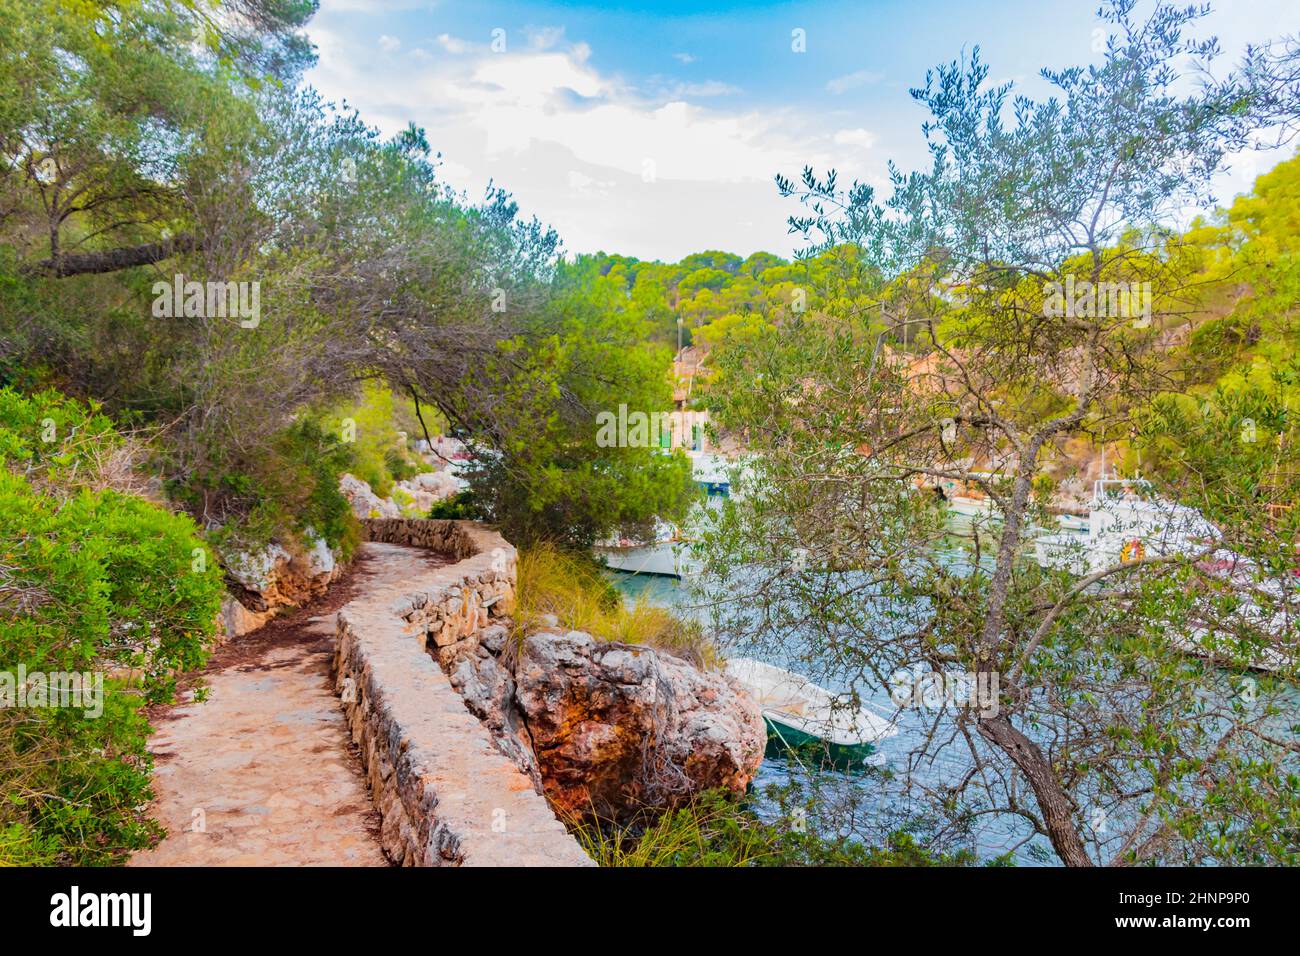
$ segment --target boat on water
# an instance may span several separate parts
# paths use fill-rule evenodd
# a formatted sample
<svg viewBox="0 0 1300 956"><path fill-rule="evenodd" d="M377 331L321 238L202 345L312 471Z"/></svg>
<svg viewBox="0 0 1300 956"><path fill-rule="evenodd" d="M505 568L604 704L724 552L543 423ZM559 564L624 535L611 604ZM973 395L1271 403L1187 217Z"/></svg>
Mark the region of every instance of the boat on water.
<svg viewBox="0 0 1300 956"><path fill-rule="evenodd" d="M1237 607L1223 620L1210 598L1183 618L1169 621L1165 634L1178 650L1222 664L1276 672L1292 667L1300 600L1295 573L1280 578L1271 575L1251 561L1222 547L1210 550L1222 536L1220 530L1197 510L1159 497L1146 480L1113 478L1095 481L1086 530L1043 535L1034 540L1035 557L1041 565L1082 576L1148 557L1194 557L1205 576L1218 578L1226 590L1236 594ZM1244 645L1231 634L1239 629L1244 633L1271 635L1275 646Z"/></svg>
<svg viewBox="0 0 1300 956"><path fill-rule="evenodd" d="M1197 510L1165 499L1156 494L1150 482L1144 479L1105 478L1095 481L1085 528L1041 535L1034 542L1035 557L1042 567L1068 571L1079 576L1151 556L1193 555L1220 537L1220 531Z"/></svg>
<svg viewBox="0 0 1300 956"><path fill-rule="evenodd" d="M897 734L894 721L863 706L855 710L841 702L832 692L788 670L755 659L737 658L727 662L726 673L737 680L759 703L769 736L769 750L783 755L787 751L809 750L825 756L834 765L843 767L862 766L874 752L877 743Z"/></svg>
<svg viewBox="0 0 1300 956"><path fill-rule="evenodd" d="M690 555L688 538L681 529L663 521L656 521L651 540L607 539L595 543L593 550L613 570L631 574L654 575L682 578L698 573L700 564ZM719 455L700 452L691 452L692 475L695 482L710 499L730 497L732 469L745 467Z"/></svg>
<svg viewBox="0 0 1300 956"><path fill-rule="evenodd" d="M596 543L593 550L598 557L602 558L609 569L630 574L651 575L681 578L696 572L696 563L689 554L689 543L673 525L660 521L656 521L653 539L639 542L626 539L609 539Z"/></svg>
<svg viewBox="0 0 1300 956"><path fill-rule="evenodd" d="M1057 516L1058 525L1065 531L1080 532L1088 532L1090 525L1088 515L1080 515L1065 513Z"/></svg>
<svg viewBox="0 0 1300 956"><path fill-rule="evenodd" d="M1207 577L1217 578L1235 598L1234 605L1226 614L1210 600L1199 603L1183 619L1169 621L1166 631L1174 645L1186 652L1225 666L1244 666L1253 670L1276 673L1293 671L1297 644L1300 639L1300 569L1294 568L1281 575L1269 573L1252 560L1221 548L1196 564Z"/></svg>
<svg viewBox="0 0 1300 956"><path fill-rule="evenodd" d="M946 499L948 511L955 514L970 517L988 517L997 515L996 503L990 498L980 498L972 496L955 495Z"/></svg>

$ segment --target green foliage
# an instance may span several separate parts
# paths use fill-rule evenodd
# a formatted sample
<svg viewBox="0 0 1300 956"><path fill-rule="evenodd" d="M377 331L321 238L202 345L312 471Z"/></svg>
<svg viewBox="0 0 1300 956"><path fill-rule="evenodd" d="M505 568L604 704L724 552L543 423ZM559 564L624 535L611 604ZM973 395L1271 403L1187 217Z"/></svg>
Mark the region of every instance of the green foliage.
<svg viewBox="0 0 1300 956"><path fill-rule="evenodd" d="M666 348L646 345L644 326L635 317L610 305L614 292L596 276L592 260L558 266L551 299L530 330L498 345L498 353L488 359L468 394L484 391L493 395L489 415L452 399L449 417L465 425L474 444L487 450L466 474L489 518L517 545L547 540L582 548L619 527L649 522L655 515L680 519L694 494L688 461L680 454L664 455L657 448L605 446L599 441L598 415L603 411L615 414L621 405L648 413L670 410L672 397L668 377L670 354Z"/></svg>
<svg viewBox="0 0 1300 956"><path fill-rule="evenodd" d="M646 645L688 660L699 668L717 668L721 662L716 648L698 623L640 598L630 607L594 561L586 555L565 551L545 543L534 544L519 552L517 576L517 598L514 619L514 634L521 641L543 615L554 615L562 628L583 631L603 640Z"/></svg>
<svg viewBox="0 0 1300 956"><path fill-rule="evenodd" d="M700 340L714 347L724 344L732 331L780 323L805 313L815 315L828 304L827 294L835 262L845 253L841 250L793 264L770 253L758 252L744 260L734 254L717 251L692 254L678 263L645 262L628 257L608 255L580 256L574 268L586 274L584 285L591 297L600 299L605 306L641 323L647 339L676 347L680 320L684 345Z"/></svg>
<svg viewBox="0 0 1300 956"><path fill-rule="evenodd" d="M394 481L405 479L427 468L408 448L407 441L421 434L409 402L400 400L393 392L376 381L364 383L359 401L324 417L323 426L337 435L352 434L350 470L355 476L366 481L378 497L389 497ZM441 424L436 417L426 423L437 432Z"/></svg>
<svg viewBox="0 0 1300 956"><path fill-rule="evenodd" d="M974 858L967 852L951 855L934 854L921 846L911 834L901 831L890 835L884 846L873 846L835 834L822 834L807 822L806 807L798 817L788 812L777 822L765 822L726 791L716 790L703 793L684 806L661 813L648 813L624 827L583 820L570 822L571 830L598 865L607 867L902 866L970 865Z"/></svg>
<svg viewBox="0 0 1300 956"><path fill-rule="evenodd" d="M478 501L472 491L462 491L451 497L434 503L426 517L431 519L452 520L481 520L482 514Z"/></svg>
<svg viewBox="0 0 1300 956"><path fill-rule="evenodd" d="M103 680L102 714L72 707L0 709L0 835L0 861L107 864L148 843L156 828L138 815L149 796L148 726L140 710L142 704L171 699L177 673L201 666L214 633L223 586L219 567L198 536L191 519L106 487L97 466L119 441L102 415L50 391L27 398L0 388L0 671L91 672Z"/></svg>
<svg viewBox="0 0 1300 956"><path fill-rule="evenodd" d="M254 448L246 457L224 465L217 473L192 473L187 482L171 481L167 487L173 498L193 512L221 519L207 534L220 555L257 550L276 539L287 541L312 531L347 558L360 540L358 526L347 501L339 489L339 476L354 466L352 447L341 440L336 432L324 430L314 418L305 417Z"/></svg>

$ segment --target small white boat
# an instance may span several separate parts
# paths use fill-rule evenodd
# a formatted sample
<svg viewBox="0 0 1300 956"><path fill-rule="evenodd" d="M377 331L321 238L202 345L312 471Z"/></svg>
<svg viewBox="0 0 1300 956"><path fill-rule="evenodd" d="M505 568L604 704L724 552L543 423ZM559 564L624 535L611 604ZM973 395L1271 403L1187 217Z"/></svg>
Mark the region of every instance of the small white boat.
<svg viewBox="0 0 1300 956"><path fill-rule="evenodd" d="M594 550L597 556L603 558L609 569L631 574L653 575L683 578L696 572L695 564L688 554L686 542L668 541L649 544L620 547L596 546Z"/></svg>
<svg viewBox="0 0 1300 956"><path fill-rule="evenodd" d="M833 762L860 763L873 752L875 743L897 734L897 728L892 720L874 713L865 706L854 710L840 702L835 694L795 673L767 663L747 658L738 658L727 661L726 673L744 686L760 706L769 734L787 748L794 749L811 744L825 746Z"/></svg>
<svg viewBox="0 0 1300 956"><path fill-rule="evenodd" d="M656 575L683 578L699 573L700 564L690 553L690 528L694 511L680 528L656 519L653 538L647 541L618 538L607 538L594 543L593 550L610 569L631 574ZM692 473L695 481L706 494L705 507L719 507L722 499L730 496L732 469L746 467L744 463L730 462L722 456L704 453L691 453Z"/></svg>
<svg viewBox="0 0 1300 956"><path fill-rule="evenodd" d="M982 517L996 514L996 505L993 499L968 496L955 495L947 499L947 507L950 512L967 517Z"/></svg>
<svg viewBox="0 0 1300 956"><path fill-rule="evenodd" d="M1090 526L1090 520L1088 516L1072 514L1062 514L1057 517L1058 525L1065 531L1082 532L1088 531Z"/></svg>
<svg viewBox="0 0 1300 956"><path fill-rule="evenodd" d="M646 541L636 541L628 539L606 539L596 542L593 549L596 556L602 558L610 569L626 573L682 577L684 570L685 543L681 539L678 529L666 522L656 520L653 539Z"/></svg>

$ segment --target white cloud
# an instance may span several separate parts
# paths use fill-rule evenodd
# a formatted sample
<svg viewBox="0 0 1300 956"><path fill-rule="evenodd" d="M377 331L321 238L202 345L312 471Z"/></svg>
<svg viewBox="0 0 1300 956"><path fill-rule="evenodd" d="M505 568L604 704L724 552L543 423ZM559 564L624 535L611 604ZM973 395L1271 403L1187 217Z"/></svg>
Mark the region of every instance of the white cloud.
<svg viewBox="0 0 1300 956"><path fill-rule="evenodd" d="M688 65L696 61L698 57L686 52L677 52L672 54L673 58L684 64Z"/></svg>
<svg viewBox="0 0 1300 956"><path fill-rule="evenodd" d="M579 197L590 198L606 198L617 184L616 180L601 180L577 170L570 170L567 177L568 185L572 193Z"/></svg>
<svg viewBox="0 0 1300 956"><path fill-rule="evenodd" d="M865 70L861 70L832 79L826 85L827 92L838 95L853 89L878 83L884 78L882 73Z"/></svg>
<svg viewBox="0 0 1300 956"><path fill-rule="evenodd" d="M684 82L656 76L650 79L650 87L659 100L673 100L689 98L707 98L737 95L743 92L740 87L719 81Z"/></svg>
<svg viewBox="0 0 1300 956"><path fill-rule="evenodd" d="M833 135L833 142L839 145L850 145L868 149L876 144L877 138L875 134L863 128L854 129L840 129Z"/></svg>
<svg viewBox="0 0 1300 956"><path fill-rule="evenodd" d="M539 28L531 27L525 29L525 34L530 48L537 51L553 49L563 39L565 31L563 27L548 26Z"/></svg>
<svg viewBox="0 0 1300 956"><path fill-rule="evenodd" d="M443 33L436 36L436 41L445 51L454 55L460 55L474 49L474 45L468 41L460 38L455 37L447 33Z"/></svg>
<svg viewBox="0 0 1300 956"><path fill-rule="evenodd" d="M395 38L385 34L380 36L378 43L381 50L389 53L394 52L399 49L401 45L401 41Z"/></svg>
<svg viewBox="0 0 1300 956"><path fill-rule="evenodd" d="M725 95L739 92L725 83L672 84L647 95L618 75L592 66L589 48L550 31L536 47L521 44L502 54L445 34L437 38L443 50L457 55L382 61L361 49L367 41L346 27L333 30L327 19L315 22L309 32L320 48L320 61L308 78L330 99L356 105L366 119L391 136L411 121L426 128L431 145L446 157L439 175L453 186L477 198L489 178L513 191L523 210L557 227L569 251L617 251L641 257L674 260L702 248L723 248L746 254L762 248L785 254L792 249L784 220L795 209L778 195L771 181L775 173L795 174L806 164L837 167L845 179L876 175L874 157L864 152L875 140L866 129L837 129L803 110L721 106ZM688 102L689 97L720 97L709 106Z"/></svg>

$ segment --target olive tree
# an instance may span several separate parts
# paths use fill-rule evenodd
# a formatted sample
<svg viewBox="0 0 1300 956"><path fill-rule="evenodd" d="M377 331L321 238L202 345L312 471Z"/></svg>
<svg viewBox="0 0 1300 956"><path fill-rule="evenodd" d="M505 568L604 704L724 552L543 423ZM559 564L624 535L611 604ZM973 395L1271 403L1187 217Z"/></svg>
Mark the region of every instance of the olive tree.
<svg viewBox="0 0 1300 956"><path fill-rule="evenodd" d="M1209 203L1212 178L1261 129L1282 130L1297 111L1278 108L1286 69L1243 68L1215 78L1216 44L1185 36L1202 11L1161 4L1140 21L1130 0L1116 0L1101 10L1112 34L1101 64L1042 73L1056 94L1038 101L989 83L979 54L935 69L912 95L929 109L930 169L907 174L891 167L892 195L882 203L869 187L812 172L777 185L808 209L790 221L815 253L846 248L837 284L859 289L848 308L795 320L724 353L712 397L717 418L746 435L755 456L733 499L703 536L704 588L721 631L740 648L784 659L843 688L846 708L889 689L915 733L907 759L884 785L950 837L997 827L1007 849L1048 848L1065 864L1295 860L1300 813L1293 677L1296 665L1295 516L1264 505L1296 500L1297 479L1276 436L1293 425L1281 417L1240 452L1253 462L1206 484L1194 456L1212 452L1203 423L1157 412L1188 380L1178 343L1198 308L1198 258L1173 227L1180 209ZM1161 441L1181 447L1181 466L1156 477L1157 494L1196 526L1179 543L1039 566L1033 540L1056 521L1046 510L1080 450L1104 446L1132 454L1144 436L1162 428ZM989 512L955 526L941 500L955 490L985 500ZM1253 482L1261 472L1276 476L1270 488Z"/></svg>

